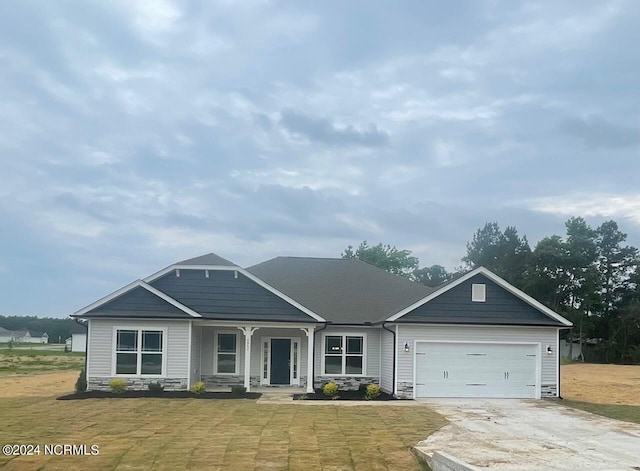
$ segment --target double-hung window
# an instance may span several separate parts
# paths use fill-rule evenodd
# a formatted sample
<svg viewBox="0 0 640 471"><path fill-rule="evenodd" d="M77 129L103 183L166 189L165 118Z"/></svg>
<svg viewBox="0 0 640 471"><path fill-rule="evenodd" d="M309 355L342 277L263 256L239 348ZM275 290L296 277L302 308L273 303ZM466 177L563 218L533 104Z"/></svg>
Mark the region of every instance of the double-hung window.
<svg viewBox="0 0 640 471"><path fill-rule="evenodd" d="M142 376L146 375L155 376L159 376L163 375L164 353L164 330L129 329L116 329L115 368L115 374L122 375L129 375Z"/></svg>
<svg viewBox="0 0 640 471"><path fill-rule="evenodd" d="M364 375L365 354L364 352L365 344L365 337L362 335L326 335L324 339L324 375Z"/></svg>
<svg viewBox="0 0 640 471"><path fill-rule="evenodd" d="M216 357L215 361L217 373L230 374L237 374L237 337L235 333L217 333Z"/></svg>

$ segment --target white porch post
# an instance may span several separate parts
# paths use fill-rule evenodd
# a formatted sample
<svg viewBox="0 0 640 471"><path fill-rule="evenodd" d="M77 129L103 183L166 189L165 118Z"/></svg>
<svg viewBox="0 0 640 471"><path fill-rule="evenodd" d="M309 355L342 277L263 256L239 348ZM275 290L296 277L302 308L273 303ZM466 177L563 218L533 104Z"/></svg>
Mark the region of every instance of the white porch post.
<svg viewBox="0 0 640 471"><path fill-rule="evenodd" d="M244 376L244 386L247 392L250 391L250 375L251 353L251 348L252 334L259 328L255 327L246 326L244 327L238 327L244 334L245 339Z"/></svg>
<svg viewBox="0 0 640 471"><path fill-rule="evenodd" d="M308 347L307 356L307 393L314 393L314 377L313 368L314 364L313 360L314 344L314 337L315 327L308 327L306 328L301 328L301 330L305 332L307 336L307 343Z"/></svg>

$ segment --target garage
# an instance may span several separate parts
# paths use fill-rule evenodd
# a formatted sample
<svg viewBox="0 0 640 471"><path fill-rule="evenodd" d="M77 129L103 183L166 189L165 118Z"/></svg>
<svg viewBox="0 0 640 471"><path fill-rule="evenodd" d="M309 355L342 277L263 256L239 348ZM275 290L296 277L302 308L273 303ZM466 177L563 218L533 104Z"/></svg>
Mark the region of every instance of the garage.
<svg viewBox="0 0 640 471"><path fill-rule="evenodd" d="M475 397L498 398L540 398L540 343L490 343L468 342L439 342L417 341L415 349L415 397Z"/></svg>

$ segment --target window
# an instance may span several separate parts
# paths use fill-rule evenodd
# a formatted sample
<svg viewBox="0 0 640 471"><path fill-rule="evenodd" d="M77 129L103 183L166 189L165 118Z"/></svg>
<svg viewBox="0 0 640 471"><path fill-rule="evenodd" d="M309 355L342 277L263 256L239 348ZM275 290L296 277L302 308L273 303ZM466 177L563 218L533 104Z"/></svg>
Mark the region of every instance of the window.
<svg viewBox="0 0 640 471"><path fill-rule="evenodd" d="M116 349L115 374L122 375L152 375L159 376L163 374L163 341L164 331L160 330L126 329L116 329Z"/></svg>
<svg viewBox="0 0 640 471"><path fill-rule="evenodd" d="M237 352L236 347L237 345L235 333L219 333L217 336L216 361L217 373L228 374L237 374Z"/></svg>
<svg viewBox="0 0 640 471"><path fill-rule="evenodd" d="M364 375L364 336L352 335L326 335L324 349L324 375Z"/></svg>
<svg viewBox="0 0 640 471"><path fill-rule="evenodd" d="M486 300L486 285L484 284L472 284L472 302L485 302Z"/></svg>

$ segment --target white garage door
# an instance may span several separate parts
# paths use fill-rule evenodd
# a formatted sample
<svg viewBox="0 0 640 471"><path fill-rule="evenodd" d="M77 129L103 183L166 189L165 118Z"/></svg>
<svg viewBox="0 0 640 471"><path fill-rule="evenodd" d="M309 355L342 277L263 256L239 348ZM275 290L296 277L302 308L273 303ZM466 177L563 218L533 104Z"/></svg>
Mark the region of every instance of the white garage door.
<svg viewBox="0 0 640 471"><path fill-rule="evenodd" d="M441 343L437 342L418 342L416 348L416 397L483 397L506 398L535 398L538 387L537 382L538 346L526 344Z"/></svg>

